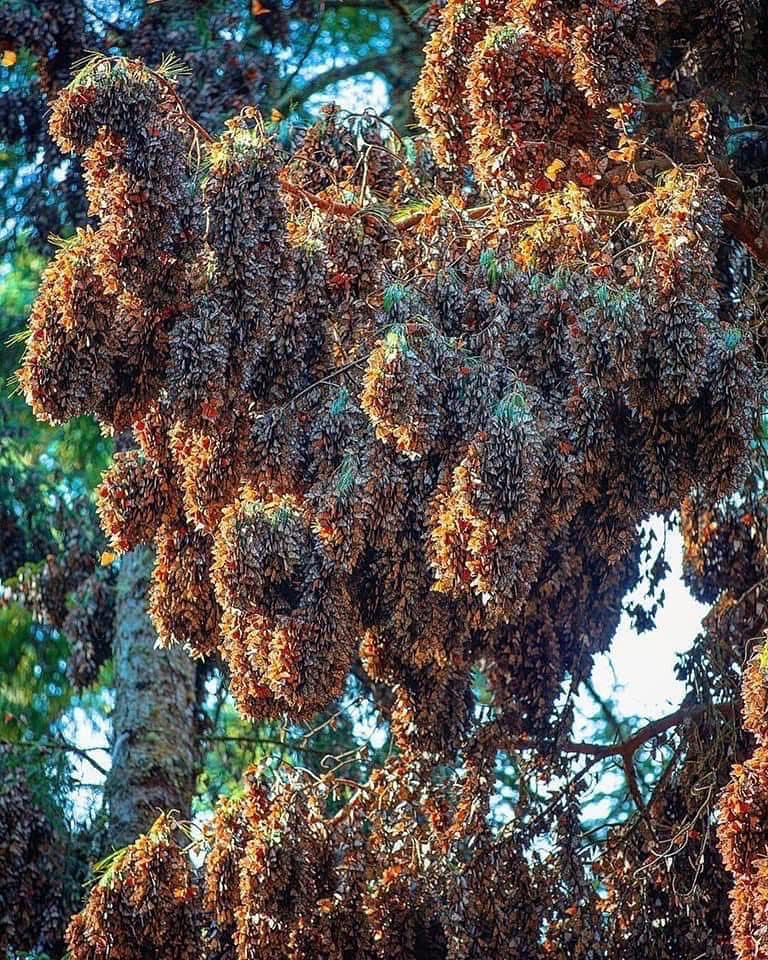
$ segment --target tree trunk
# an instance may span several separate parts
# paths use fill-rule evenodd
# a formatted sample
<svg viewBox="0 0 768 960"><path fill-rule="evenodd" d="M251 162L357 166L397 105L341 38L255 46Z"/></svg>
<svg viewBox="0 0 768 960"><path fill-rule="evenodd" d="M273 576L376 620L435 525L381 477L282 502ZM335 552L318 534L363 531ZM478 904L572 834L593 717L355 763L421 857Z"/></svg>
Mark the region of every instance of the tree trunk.
<svg viewBox="0 0 768 960"><path fill-rule="evenodd" d="M147 596L153 557L149 548L139 548L123 557L118 572L113 655L114 664L115 705L113 719L112 767L104 789L109 811L107 837L110 847L118 848L130 843L148 828L161 811L176 810L185 818L189 818L199 761L196 732L195 664L180 646L169 650L155 649L155 632L147 611Z"/></svg>

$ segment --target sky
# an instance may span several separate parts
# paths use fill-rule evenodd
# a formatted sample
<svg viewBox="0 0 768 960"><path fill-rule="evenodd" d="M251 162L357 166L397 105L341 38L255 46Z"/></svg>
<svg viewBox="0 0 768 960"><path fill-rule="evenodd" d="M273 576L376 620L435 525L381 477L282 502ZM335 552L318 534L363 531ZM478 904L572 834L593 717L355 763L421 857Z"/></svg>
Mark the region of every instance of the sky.
<svg viewBox="0 0 768 960"><path fill-rule="evenodd" d="M672 569L663 584L666 596L664 605L657 615L655 629L639 635L633 630L627 617L623 617L610 651L597 658L592 678L596 690L602 697L615 697L621 714L651 719L664 715L679 706L684 694L683 685L675 679L674 669L677 655L690 647L709 608L697 602L688 591L682 579L682 539L679 530L667 531L667 561ZM661 521L652 521L660 540L664 537ZM631 596L633 600L641 600L643 585Z"/></svg>

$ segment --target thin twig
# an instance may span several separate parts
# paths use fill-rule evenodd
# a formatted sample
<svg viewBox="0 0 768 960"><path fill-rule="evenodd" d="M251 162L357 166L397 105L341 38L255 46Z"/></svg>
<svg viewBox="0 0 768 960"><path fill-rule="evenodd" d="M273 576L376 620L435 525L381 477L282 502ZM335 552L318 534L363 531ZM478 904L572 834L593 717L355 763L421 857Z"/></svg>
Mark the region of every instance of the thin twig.
<svg viewBox="0 0 768 960"><path fill-rule="evenodd" d="M276 746L288 750L294 750L298 752L313 754L325 758L329 752L308 747L298 743L270 738L229 735L211 735L203 734L201 739L211 742L223 742L244 743L256 745Z"/></svg>
<svg viewBox="0 0 768 960"><path fill-rule="evenodd" d="M307 46L290 75L286 79L286 80L278 94L278 103L282 102L290 89L293 82L305 63L315 46L322 30L323 26L323 17L324 9L319 14L316 28L313 33Z"/></svg>
<svg viewBox="0 0 768 960"><path fill-rule="evenodd" d="M125 35L129 33L129 29L109 20L104 16L98 13L89 6L83 3L83 8L87 14L91 16L96 20L118 33Z"/></svg>
<svg viewBox="0 0 768 960"><path fill-rule="evenodd" d="M388 6L421 38L426 38L427 33L421 24L417 21L406 7L402 0L387 0Z"/></svg>
<svg viewBox="0 0 768 960"><path fill-rule="evenodd" d="M103 776L108 776L108 770L90 756L90 752L101 751L105 748L81 748L64 740L56 741L40 741L32 743L2 739L0 744L9 748L36 749L42 752L49 750L56 750L75 754L87 762Z"/></svg>

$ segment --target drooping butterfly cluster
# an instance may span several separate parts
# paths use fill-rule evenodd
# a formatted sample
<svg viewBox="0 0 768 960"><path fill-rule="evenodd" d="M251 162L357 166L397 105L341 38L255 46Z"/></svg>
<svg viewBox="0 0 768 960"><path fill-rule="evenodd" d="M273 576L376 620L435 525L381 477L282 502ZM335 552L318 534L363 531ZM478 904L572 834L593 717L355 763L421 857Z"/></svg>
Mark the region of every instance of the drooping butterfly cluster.
<svg viewBox="0 0 768 960"><path fill-rule="evenodd" d="M323 7L301 0L262 5L219 0L214 3L197 0L164 0L160 3L127 2L105 12L81 0L7 0L0 9L0 71L4 80L0 96L0 139L9 154L1 181L6 196L0 207L2 248L12 251L16 243L49 249L49 238L86 221L86 207L79 163L64 158L46 130L51 100L70 79L73 67L95 50L110 50L157 64L172 51L178 56L179 86L191 113L203 123L219 124L223 117L250 103L262 102L279 75L280 51L295 39L296 25L322 16Z"/></svg>
<svg viewBox="0 0 768 960"><path fill-rule="evenodd" d="M744 725L757 739L757 746L752 755L733 766L731 779L721 799L718 829L719 846L725 866L733 877L733 888L730 892L733 945L740 960L759 960L766 955L766 906L768 902L768 876L765 865L766 799L768 795L768 756L766 752L766 671L759 652L747 664L744 674Z"/></svg>
<svg viewBox="0 0 768 960"><path fill-rule="evenodd" d="M460 960L498 957L509 949L534 959L553 955L538 943L542 925L550 926L556 886L543 863L528 865L514 836L493 836L485 822L489 770L487 754L461 777L441 778L425 758L416 764L394 758L335 813L332 808L339 785L326 777L318 781L297 774L269 792L254 770L248 772L242 797L222 800L203 837L191 843L205 856L202 868L195 875L173 835L173 822L163 819L147 835L119 855L113 868L97 883L86 907L69 928L68 941L74 960L93 960L105 956L134 957L140 947L157 957L237 957L249 960L329 957L365 960L411 960L449 957Z"/></svg>
<svg viewBox="0 0 768 960"><path fill-rule="evenodd" d="M103 875L93 887L85 910L74 917L68 929L67 938L72 957L79 959L111 956L119 960L143 956L178 958L182 960L195 960L198 956L194 902L197 896L189 860L174 837L175 822L162 814L147 833L108 863Z"/></svg>
<svg viewBox="0 0 768 960"><path fill-rule="evenodd" d="M13 754L4 744L0 749L0 832L0 950L8 957L18 955L15 951L56 952L61 946L61 931L71 906L65 890L65 851L61 836L55 830L48 815L38 804L22 766L12 762Z"/></svg>
<svg viewBox="0 0 768 960"><path fill-rule="evenodd" d="M379 211L383 199L419 189L418 170L386 145L359 137L357 161L314 169L309 154L348 146L330 113L289 158L252 111L233 119L221 139L204 144L204 172L189 164L194 134L168 82L132 62L97 60L57 101L51 126L60 145L83 153L91 210L100 226L81 230L49 268L35 311L22 382L36 412L53 420L94 412L110 430L133 429L140 449L120 454L98 490L101 519L116 552L156 540L155 612L160 636L206 654L218 646L231 666L239 703L254 718L284 710L306 717L336 695L358 647L372 676L396 685L395 727L443 747L467 725L469 667L482 660L510 725L531 730L546 719L564 674L583 676L616 627L620 598L636 576L635 526L650 511L672 509L695 481L715 495L728 492L742 469L759 398L750 318L724 306L715 275L726 203L712 162L675 166L650 186L623 177L625 212L609 217L598 203L619 204L621 195L593 172L591 184L548 156L523 168L543 176L550 189L498 177L480 217L456 193L436 197L405 230ZM606 128L590 160L592 167L619 135L602 107ZM436 50L451 20L451 7L431 43ZM425 73L416 103L423 101L434 64ZM573 95L593 98L573 75ZM571 149L586 165L587 143Z"/></svg>
<svg viewBox="0 0 768 960"><path fill-rule="evenodd" d="M152 608L160 639L224 658L239 707L248 717L308 718L337 695L358 656L371 679L392 688L391 724L404 759L395 776L406 795L410 776L427 789L421 750L472 763L473 668L485 677L500 738L534 737L554 750L569 720L555 706L567 677L577 687L614 634L625 593L639 578L638 522L694 496L715 504L743 480L762 397L760 338L748 294L749 271L723 271L737 259L763 256L754 213L729 168L729 116L706 99L710 85L729 89L731 116L750 121L750 84L763 76L761 4L520 2L446 4L414 99L428 138L405 144L368 119L348 123L333 109L285 148L255 110L244 109L217 139L192 122L168 78L133 61L96 58L56 102L50 128L59 145L82 156L95 226L82 229L49 267L33 315L21 383L37 415L55 421L90 412L112 431L132 430L139 448L119 455L98 490L100 516L115 553L154 540L156 552ZM343 873L345 844L323 814L302 810L303 787L257 818L271 831L236 868L225 851L216 854L231 904L215 901L240 957L313 956L345 941L356 879ZM500 920L471 913L494 905L429 880L440 859L414 837L406 857L359 901L375 932L358 956L378 956L376 942L430 942L440 957L492 956ZM523 877L519 853L491 838L455 869L471 884L473 856L488 858L483 877ZM564 956L600 956L593 931L575 921L589 900L586 893L552 925L580 946ZM438 918L442 933L419 933L436 913L403 923L397 904L454 903L454 914ZM229 809L223 834L254 829ZM591 886L574 871L568 893ZM491 931L459 947L474 926Z"/></svg>
<svg viewBox="0 0 768 960"><path fill-rule="evenodd" d="M691 587L703 600L716 602L704 622L714 662L733 664L737 669L720 670L720 696L731 697L742 714L744 731L729 764L730 781L720 797L717 828L720 853L733 888L729 889L733 947L739 960L759 960L767 955L765 913L768 902L768 886L764 864L766 783L766 719L768 715L768 688L764 644L768 623L768 594L766 588L766 549L768 530L763 469L752 475L736 496L713 505L693 495L683 507L683 528L686 535L687 578ZM725 780L719 773L717 779L719 785ZM734 696L734 685L741 685Z"/></svg>

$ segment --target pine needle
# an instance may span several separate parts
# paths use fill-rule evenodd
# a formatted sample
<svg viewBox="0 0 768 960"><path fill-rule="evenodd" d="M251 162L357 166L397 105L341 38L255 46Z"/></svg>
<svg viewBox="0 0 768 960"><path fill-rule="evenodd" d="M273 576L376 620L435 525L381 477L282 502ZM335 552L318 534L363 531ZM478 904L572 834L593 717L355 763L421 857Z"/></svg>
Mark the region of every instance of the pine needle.
<svg viewBox="0 0 768 960"><path fill-rule="evenodd" d="M165 53L155 72L166 79L172 81L177 81L183 77L188 77L192 75L192 70L190 66L182 60L173 52Z"/></svg>
<svg viewBox="0 0 768 960"><path fill-rule="evenodd" d="M413 215L425 212L430 206L430 201L413 201L397 209L391 216L391 222L396 225L408 219Z"/></svg>
<svg viewBox="0 0 768 960"><path fill-rule="evenodd" d="M15 372L7 378L6 385L7 394L10 399L21 395L22 392L21 385L18 378L18 374Z"/></svg>
<svg viewBox="0 0 768 960"><path fill-rule="evenodd" d="M28 326L8 337L6 341L6 346L11 347L26 343L31 335L31 330Z"/></svg>

